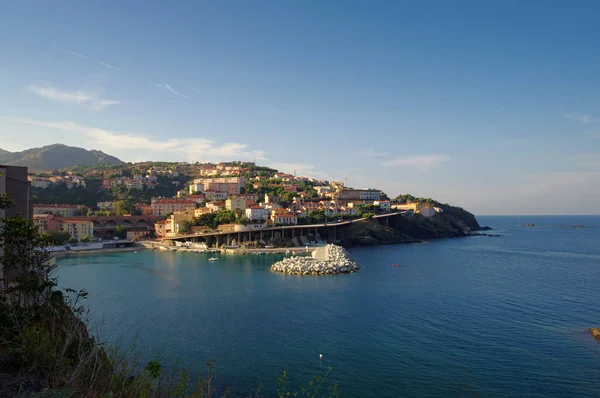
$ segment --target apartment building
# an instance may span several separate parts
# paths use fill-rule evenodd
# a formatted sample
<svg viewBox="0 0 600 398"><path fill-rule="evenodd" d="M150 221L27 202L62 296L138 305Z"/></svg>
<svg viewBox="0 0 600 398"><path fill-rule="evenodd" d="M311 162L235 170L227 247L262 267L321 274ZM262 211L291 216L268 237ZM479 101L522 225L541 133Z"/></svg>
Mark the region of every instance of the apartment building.
<svg viewBox="0 0 600 398"><path fill-rule="evenodd" d="M227 192L223 192L214 190L209 190L205 191L205 196L207 201L223 200L227 199L229 195Z"/></svg>
<svg viewBox="0 0 600 398"><path fill-rule="evenodd" d="M94 229L94 225L92 221L76 220L61 220L59 230L62 231L67 232L75 239L79 241L85 236L93 237Z"/></svg>
<svg viewBox="0 0 600 398"><path fill-rule="evenodd" d="M226 209L234 211L239 210L245 211L246 207L246 201L244 198L238 197L232 197L234 198L227 199L226 202Z"/></svg>
<svg viewBox="0 0 600 398"><path fill-rule="evenodd" d="M298 219L297 215L290 212L286 210L284 211L273 211L271 216L271 220L272 224L277 225L295 225L298 223Z"/></svg>
<svg viewBox="0 0 600 398"><path fill-rule="evenodd" d="M213 191L226 193L229 195L236 195L240 194L240 188L244 187L246 181L245 177L223 177L221 178L212 178L196 179L190 187L190 191L194 186L194 190L200 192ZM195 189L201 184L203 185L203 190Z"/></svg>
<svg viewBox="0 0 600 398"><path fill-rule="evenodd" d="M381 191L376 189L342 189L337 192L334 196L336 199L344 201L351 200L359 200L364 202L366 201L370 202L375 201L380 201Z"/></svg>
<svg viewBox="0 0 600 398"><path fill-rule="evenodd" d="M54 231L59 230L60 223L58 221L53 215L49 214L38 214L33 216L33 221L34 225L38 228L39 232L42 232L52 230Z"/></svg>
<svg viewBox="0 0 600 398"><path fill-rule="evenodd" d="M268 219L269 215L269 210L264 208L260 206L254 205L256 206L252 206L249 208L245 209L245 214L247 219L253 221L257 221L259 220L264 221Z"/></svg>
<svg viewBox="0 0 600 398"><path fill-rule="evenodd" d="M65 217L72 217L77 215L77 205L70 205L48 204L37 204L33 206L33 214L50 214L57 215Z"/></svg>
<svg viewBox="0 0 600 398"><path fill-rule="evenodd" d="M152 215L164 215L168 213L182 212L188 209L195 209L196 205L196 200L180 199L153 198L151 205L152 211Z"/></svg>
<svg viewBox="0 0 600 398"><path fill-rule="evenodd" d="M171 223L167 220L161 220L163 221L158 221L154 223L155 233L158 238L163 238L171 235Z"/></svg>

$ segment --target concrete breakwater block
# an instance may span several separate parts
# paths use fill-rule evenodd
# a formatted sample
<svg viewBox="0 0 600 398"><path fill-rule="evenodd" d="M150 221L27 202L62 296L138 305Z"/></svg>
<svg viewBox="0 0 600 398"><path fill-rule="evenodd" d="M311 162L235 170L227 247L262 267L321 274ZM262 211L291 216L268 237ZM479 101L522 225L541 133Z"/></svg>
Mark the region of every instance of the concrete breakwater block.
<svg viewBox="0 0 600 398"><path fill-rule="evenodd" d="M330 244L322 248L316 250L317 255L310 257L299 257L297 256L286 258L273 264L270 269L276 272L280 272L288 274L309 275L318 275L335 274L356 272L360 268L358 264L351 259L344 248L340 246Z"/></svg>

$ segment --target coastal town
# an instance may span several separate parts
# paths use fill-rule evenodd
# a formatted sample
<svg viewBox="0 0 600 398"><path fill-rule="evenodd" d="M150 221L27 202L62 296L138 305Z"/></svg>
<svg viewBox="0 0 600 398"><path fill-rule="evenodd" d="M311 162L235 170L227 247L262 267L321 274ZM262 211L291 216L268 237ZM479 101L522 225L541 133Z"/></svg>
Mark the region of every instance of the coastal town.
<svg viewBox="0 0 600 398"><path fill-rule="evenodd" d="M370 218L401 211L430 216L443 210L434 203L430 205L421 201L393 201L378 188L353 188L342 182L318 179L282 172L266 167L257 166L254 162L186 163L157 164L148 162L139 164L89 166L29 174L27 178L33 194L32 218L41 232L53 235L61 243L98 242L119 239L131 241L150 240L161 241L187 237L196 242L205 242L213 246L251 244L266 246L275 240L254 239L252 234L234 236L226 242L208 239L211 234L251 232L295 226L325 225L329 223ZM95 193L91 198L101 199L92 204L87 196L85 203L72 202L79 197L70 193ZM59 198L61 203L48 203L52 198ZM271 238L283 236L272 233Z"/></svg>

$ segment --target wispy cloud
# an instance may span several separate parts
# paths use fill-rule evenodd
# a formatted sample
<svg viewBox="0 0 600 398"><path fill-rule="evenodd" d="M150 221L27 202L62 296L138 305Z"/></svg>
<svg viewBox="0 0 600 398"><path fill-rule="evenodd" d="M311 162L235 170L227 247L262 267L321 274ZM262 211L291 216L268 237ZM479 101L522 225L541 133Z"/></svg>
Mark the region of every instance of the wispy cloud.
<svg viewBox="0 0 600 398"><path fill-rule="evenodd" d="M111 105L117 105L121 101L104 99L100 98L98 93L81 91L65 91L49 86L45 87L32 84L28 86L28 90L40 97L59 103L64 103L79 104L95 110L99 110Z"/></svg>
<svg viewBox="0 0 600 398"><path fill-rule="evenodd" d="M52 48L58 51L60 51L78 58L91 61L95 63L108 69L118 70L119 68L109 63L94 59L87 56L83 54L60 48L56 46L49 46Z"/></svg>
<svg viewBox="0 0 600 398"><path fill-rule="evenodd" d="M87 60L90 59L82 54L70 51L64 50L67 53L79 58Z"/></svg>
<svg viewBox="0 0 600 398"><path fill-rule="evenodd" d="M172 88L170 85L166 84L160 84L149 81L149 84L151 84L155 86L166 90L183 98L188 99L188 97Z"/></svg>
<svg viewBox="0 0 600 398"><path fill-rule="evenodd" d="M128 132L120 132L82 125L69 121L43 121L6 117L1 118L18 123L53 129L75 134L79 137L84 136L87 140L86 144L90 147L112 152L125 151L130 156L128 160L147 160L145 156L159 156L163 158L176 159L191 161L203 161L228 159L235 160L252 160L255 154L265 156L263 151L252 151L247 144L233 142L225 143L218 143L213 140L204 138L183 138L157 139L144 134L139 134Z"/></svg>
<svg viewBox="0 0 600 398"><path fill-rule="evenodd" d="M191 85L187 85L189 86L189 88L198 93L203 93L198 89L196 88Z"/></svg>
<svg viewBox="0 0 600 398"><path fill-rule="evenodd" d="M451 158L445 155L418 155L416 156L405 156L397 157L389 161L383 162L382 165L390 167L396 167L401 166L414 167L424 172L428 172L437 166L441 164L450 160Z"/></svg>
<svg viewBox="0 0 600 398"><path fill-rule="evenodd" d="M359 156L368 157L383 157L388 156L388 153L386 152L378 152L374 149L372 148L368 148L358 153Z"/></svg>
<svg viewBox="0 0 600 398"><path fill-rule="evenodd" d="M600 119L598 119L588 114L580 113L572 113L574 114L569 114L565 115L566 118L583 123L583 124L587 124L600 122Z"/></svg>
<svg viewBox="0 0 600 398"><path fill-rule="evenodd" d="M105 62L95 60L97 61L95 61L97 64L109 69L118 70L119 68L115 66Z"/></svg>

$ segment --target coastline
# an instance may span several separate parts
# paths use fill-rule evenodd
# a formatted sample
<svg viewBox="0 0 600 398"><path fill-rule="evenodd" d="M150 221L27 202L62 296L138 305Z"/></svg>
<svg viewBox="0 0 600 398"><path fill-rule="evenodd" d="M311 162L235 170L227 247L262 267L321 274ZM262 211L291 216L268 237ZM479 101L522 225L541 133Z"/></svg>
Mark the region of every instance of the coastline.
<svg viewBox="0 0 600 398"><path fill-rule="evenodd" d="M135 252L144 250L148 250L142 246L137 246L135 247L116 248L96 249L85 250L69 251L62 251L52 252L52 255L57 258L60 257L67 257L71 255L80 256L78 255L93 254L97 254L117 252Z"/></svg>
<svg viewBox="0 0 600 398"><path fill-rule="evenodd" d="M102 254L107 253L128 252L132 252L156 250L186 253L205 254L218 253L222 254L245 255L264 255L273 254L296 255L304 254L308 255L317 249L325 245L316 246L302 247L263 248L250 249L241 248L233 249L229 248L219 249L210 249L203 251L193 249L170 247L168 250L167 247L155 243L155 248L149 248L143 245L132 247L83 250L71 251L62 251L52 252L52 255L56 258L74 256Z"/></svg>

